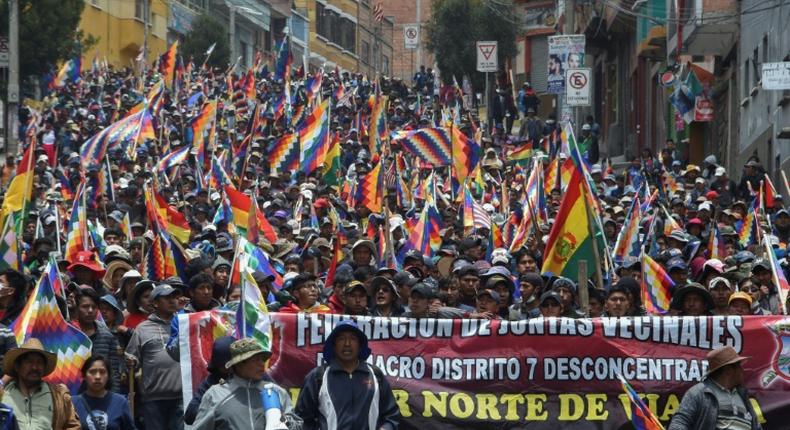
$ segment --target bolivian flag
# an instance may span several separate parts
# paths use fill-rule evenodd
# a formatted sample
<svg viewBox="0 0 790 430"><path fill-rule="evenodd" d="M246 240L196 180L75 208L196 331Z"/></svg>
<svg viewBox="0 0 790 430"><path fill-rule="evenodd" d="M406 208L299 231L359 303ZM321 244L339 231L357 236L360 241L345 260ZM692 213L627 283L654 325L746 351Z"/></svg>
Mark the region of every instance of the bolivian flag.
<svg viewBox="0 0 790 430"><path fill-rule="evenodd" d="M340 186L340 176L339 178L341 148L340 139L336 132L331 143L330 148L327 152L322 169L324 183L329 186Z"/></svg>
<svg viewBox="0 0 790 430"><path fill-rule="evenodd" d="M191 229L185 216L175 208L169 205L161 195L155 192L153 193L156 205L156 210L161 220L165 223L165 227L169 234L177 239L180 243L188 243L191 233Z"/></svg>
<svg viewBox="0 0 790 430"><path fill-rule="evenodd" d="M583 173L578 169L574 169L552 228L548 240L542 268L543 273L550 272L557 276L564 276L574 281L578 280L578 262L583 259L588 262L588 277L593 271L595 262L593 248L593 240L590 234L591 227L588 220L585 205L585 189Z"/></svg>
<svg viewBox="0 0 790 430"><path fill-rule="evenodd" d="M243 193L226 185L224 189L231 206L233 215L233 221L240 235L247 237L247 230L250 225L249 218L251 210L255 211L256 218L252 225L257 225L260 233L266 240L273 244L277 241L277 237L276 233L268 221L263 215L262 212L252 205L251 198Z"/></svg>
<svg viewBox="0 0 790 430"><path fill-rule="evenodd" d="M7 215L13 212L21 210L27 201L31 200L34 173L33 168L33 145L30 145L24 154L22 159L17 166L16 174L10 184L6 192L2 207L2 214Z"/></svg>
<svg viewBox="0 0 790 430"><path fill-rule="evenodd" d="M514 150L508 154L508 161L525 162L531 160L533 153L532 146L531 148L531 143L528 142L519 148Z"/></svg>

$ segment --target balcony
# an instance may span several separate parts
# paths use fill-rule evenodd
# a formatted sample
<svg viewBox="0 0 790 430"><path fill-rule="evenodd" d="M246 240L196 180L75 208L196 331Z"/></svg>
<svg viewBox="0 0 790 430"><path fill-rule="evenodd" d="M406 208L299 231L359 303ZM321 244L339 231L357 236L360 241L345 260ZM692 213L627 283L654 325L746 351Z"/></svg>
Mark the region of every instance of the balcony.
<svg viewBox="0 0 790 430"><path fill-rule="evenodd" d="M671 57L678 54L678 45L680 45L680 54L695 55L708 55L725 56L737 41L739 28L738 19L738 0L685 0L682 4L680 16L675 9L675 1L669 2L669 12L670 22L677 22L669 27L667 34L667 55ZM677 36L682 34L682 40Z"/></svg>

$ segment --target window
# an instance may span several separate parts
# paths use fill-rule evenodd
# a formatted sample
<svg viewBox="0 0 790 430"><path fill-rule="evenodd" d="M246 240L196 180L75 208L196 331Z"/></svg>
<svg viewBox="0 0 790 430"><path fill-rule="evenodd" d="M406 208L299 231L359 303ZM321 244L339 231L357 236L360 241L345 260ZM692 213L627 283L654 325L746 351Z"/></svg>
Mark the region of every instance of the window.
<svg viewBox="0 0 790 430"><path fill-rule="evenodd" d="M370 44L366 41L361 41L360 46L360 52L361 60L365 63L370 63Z"/></svg>
<svg viewBox="0 0 790 430"><path fill-rule="evenodd" d="M763 36L762 43L762 63L765 63L769 61L768 58L768 38L767 34Z"/></svg>
<svg viewBox="0 0 790 430"><path fill-rule="evenodd" d="M316 33L323 37L327 37L327 24L324 5L322 3L316 2L315 16L316 26Z"/></svg>
<svg viewBox="0 0 790 430"><path fill-rule="evenodd" d="M341 25L341 32L338 44L343 47L343 49L352 53L356 53L356 24L352 21L348 19L343 19Z"/></svg>
<svg viewBox="0 0 790 430"><path fill-rule="evenodd" d="M389 75L389 57L385 55L382 55L381 66L381 73L385 75Z"/></svg>
<svg viewBox="0 0 790 430"><path fill-rule="evenodd" d="M315 31L319 36L349 52L356 53L356 23L351 20L340 15L337 11L326 8L323 3L316 2L316 15L315 19L316 25Z"/></svg>
<svg viewBox="0 0 790 430"><path fill-rule="evenodd" d="M743 98L749 97L751 88L750 67L750 60L749 61L748 57L744 63L743 90Z"/></svg>
<svg viewBox="0 0 790 430"><path fill-rule="evenodd" d="M248 59L248 45L245 41L241 41L239 42L240 46L240 50L239 54L241 58L239 64L244 65L242 66L247 67L249 66Z"/></svg>
<svg viewBox="0 0 790 430"><path fill-rule="evenodd" d="M759 74L759 63L758 48L755 48L753 52L752 61L752 72L753 74L751 86L753 87L757 85L757 83L760 79Z"/></svg>
<svg viewBox="0 0 790 430"><path fill-rule="evenodd" d="M144 16L145 12L145 8L144 1L146 0L135 0L135 18L142 21L145 21Z"/></svg>

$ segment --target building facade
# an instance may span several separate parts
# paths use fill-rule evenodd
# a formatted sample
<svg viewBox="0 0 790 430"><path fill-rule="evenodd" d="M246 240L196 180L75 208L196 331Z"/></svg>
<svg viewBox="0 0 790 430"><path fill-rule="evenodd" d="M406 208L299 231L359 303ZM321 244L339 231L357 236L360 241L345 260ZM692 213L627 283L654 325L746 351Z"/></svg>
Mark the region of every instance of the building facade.
<svg viewBox="0 0 790 430"><path fill-rule="evenodd" d="M409 83L420 66L423 65L427 68L434 66L433 55L425 48L426 40L426 34L425 25L431 20L432 0L391 0L382 3L384 14L392 20L394 26L392 39L393 49L392 69L391 76L402 79ZM417 30L419 43L417 48L406 48L404 31L417 25Z"/></svg>
<svg viewBox="0 0 790 430"><path fill-rule="evenodd" d="M393 54L392 40L393 26L392 20L385 18L379 22L375 20L370 0L294 0L294 9L305 18L309 28L305 63L310 70L338 68L342 70L365 73L372 76L376 73L386 75L390 73Z"/></svg>
<svg viewBox="0 0 790 430"><path fill-rule="evenodd" d="M790 4L767 2L755 0L745 0L741 3L740 26L740 43L738 57L737 95L735 109L740 111L740 123L737 145L733 145L731 168L739 168L753 155L758 156L762 165L773 174L772 180L777 186L784 182L778 172L790 168L790 90L767 90L762 87L761 77L763 63L790 61L790 29L787 24L790 14Z"/></svg>
<svg viewBox="0 0 790 430"><path fill-rule="evenodd" d="M98 42L92 49L84 53L83 63L88 64L95 58L106 59L109 64L118 67L131 66L139 54L146 39L145 25L147 21L149 30L147 35L148 49L147 55L149 62L167 49L168 2L144 0L125 1L105 0L90 0L86 2L79 27L83 32L97 38Z"/></svg>

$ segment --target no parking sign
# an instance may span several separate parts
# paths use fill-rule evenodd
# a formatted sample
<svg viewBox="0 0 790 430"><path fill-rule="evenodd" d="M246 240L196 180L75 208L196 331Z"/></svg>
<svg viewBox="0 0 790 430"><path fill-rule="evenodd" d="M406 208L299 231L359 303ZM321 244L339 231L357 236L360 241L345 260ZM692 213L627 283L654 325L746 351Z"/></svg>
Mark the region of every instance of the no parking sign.
<svg viewBox="0 0 790 430"><path fill-rule="evenodd" d="M587 68L580 68L576 69L568 69L566 72L566 103L570 106L591 106L591 93L590 89L591 83L591 69Z"/></svg>

